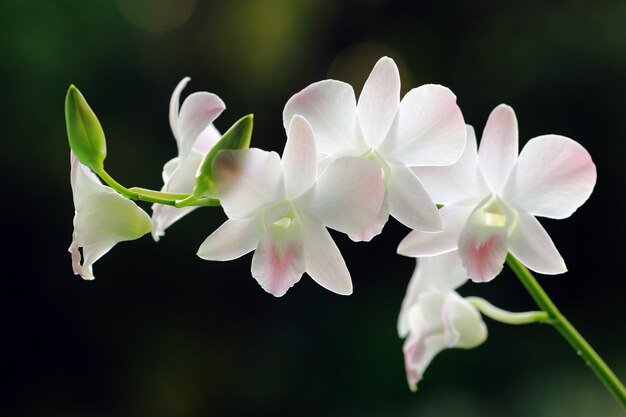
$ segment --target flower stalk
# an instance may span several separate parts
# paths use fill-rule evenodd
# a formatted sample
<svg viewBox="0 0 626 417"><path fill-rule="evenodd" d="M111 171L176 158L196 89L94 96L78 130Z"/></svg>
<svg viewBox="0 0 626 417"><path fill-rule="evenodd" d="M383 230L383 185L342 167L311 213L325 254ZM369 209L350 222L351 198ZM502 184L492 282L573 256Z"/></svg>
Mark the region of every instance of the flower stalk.
<svg viewBox="0 0 626 417"><path fill-rule="evenodd" d="M550 319L549 323L551 323L576 351L577 353L593 371L619 403L626 411L626 389L622 383L604 361L567 319L563 315L558 309L528 269L523 265L512 255L508 254L506 259L507 263L527 290L539 307L546 312Z"/></svg>

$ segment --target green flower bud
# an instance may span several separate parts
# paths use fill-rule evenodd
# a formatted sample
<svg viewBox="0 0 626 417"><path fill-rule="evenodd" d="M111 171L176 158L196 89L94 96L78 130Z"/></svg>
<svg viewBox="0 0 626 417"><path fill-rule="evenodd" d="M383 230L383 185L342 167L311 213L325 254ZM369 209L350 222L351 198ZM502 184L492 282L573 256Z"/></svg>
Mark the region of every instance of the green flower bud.
<svg viewBox="0 0 626 417"><path fill-rule="evenodd" d="M68 90L65 101L65 113L67 132L70 146L79 161L90 168L97 173L103 171L103 162L106 156L106 142L103 130L95 114L89 106L85 99L78 89L72 84Z"/></svg>

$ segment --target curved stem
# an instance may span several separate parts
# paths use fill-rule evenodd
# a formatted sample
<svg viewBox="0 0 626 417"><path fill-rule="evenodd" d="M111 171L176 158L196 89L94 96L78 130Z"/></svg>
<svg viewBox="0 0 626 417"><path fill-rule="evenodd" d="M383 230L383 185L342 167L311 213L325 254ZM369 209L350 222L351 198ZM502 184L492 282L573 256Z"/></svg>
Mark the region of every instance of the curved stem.
<svg viewBox="0 0 626 417"><path fill-rule="evenodd" d="M544 311L512 312L499 308L490 303L486 300L480 297L475 297L473 296L465 298L468 302L478 309L481 313L490 318L497 321L508 324L515 325L529 324L538 322L543 323L549 322L551 321L548 314Z"/></svg>
<svg viewBox="0 0 626 417"><path fill-rule="evenodd" d="M589 344L572 325L560 312L528 269L523 265L512 255L508 253L507 258L507 263L520 280L539 307L547 313L553 325L570 344L588 365L626 411L626 389L620 381L608 366Z"/></svg>

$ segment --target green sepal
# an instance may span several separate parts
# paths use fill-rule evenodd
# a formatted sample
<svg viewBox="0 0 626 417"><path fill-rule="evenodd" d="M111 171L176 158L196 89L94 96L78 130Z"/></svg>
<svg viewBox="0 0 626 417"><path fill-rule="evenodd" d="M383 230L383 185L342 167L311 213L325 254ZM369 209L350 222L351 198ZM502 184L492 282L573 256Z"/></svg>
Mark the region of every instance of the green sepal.
<svg viewBox="0 0 626 417"><path fill-rule="evenodd" d="M193 194L194 197L199 198L215 194L215 188L213 168L213 162L218 152L222 150L235 150L249 148L253 126L253 115L250 114L243 117L233 124L231 127L205 156L196 174L196 182Z"/></svg>
<svg viewBox="0 0 626 417"><path fill-rule="evenodd" d="M106 142L103 130L95 114L88 104L83 96L80 92L74 85L70 85L66 95L65 104L65 115L68 138L70 147L77 158L81 163L87 166L97 173L103 171L103 162L106 157Z"/></svg>

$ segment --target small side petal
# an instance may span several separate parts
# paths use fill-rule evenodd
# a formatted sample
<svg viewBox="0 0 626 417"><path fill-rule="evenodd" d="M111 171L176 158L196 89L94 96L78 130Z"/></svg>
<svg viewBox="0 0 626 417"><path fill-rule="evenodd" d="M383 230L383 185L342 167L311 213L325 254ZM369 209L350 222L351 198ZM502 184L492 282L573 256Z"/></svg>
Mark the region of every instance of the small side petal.
<svg viewBox="0 0 626 417"><path fill-rule="evenodd" d="M398 109L400 101L400 78L398 69L395 63L391 58L383 57L375 65L365 84L358 100L357 111L362 132L367 143L372 147L376 147L385 137L394 119Z"/></svg>
<svg viewBox="0 0 626 417"><path fill-rule="evenodd" d="M178 119L180 104L180 96L183 90L186 86L190 80L190 77L184 77L178 84L175 88L171 97L169 105L169 120L171 129L180 149L180 139L178 136Z"/></svg>
<svg viewBox="0 0 626 417"><path fill-rule="evenodd" d="M229 218L241 219L249 217L265 205L285 198L282 169L280 158L275 152L269 152L254 148L232 151L220 151L214 160L214 174L217 191L223 208Z"/></svg>
<svg viewBox="0 0 626 417"><path fill-rule="evenodd" d="M516 258L530 269L536 272L550 275L563 273L567 271L565 263L551 239L545 230L538 221L531 215L524 213L519 213L517 224L508 241L509 250Z"/></svg>
<svg viewBox="0 0 626 417"><path fill-rule="evenodd" d="M318 152L323 154L354 155L362 153L367 149L358 129L358 123L356 109L356 101L353 89L349 84L334 80L325 80L310 85L290 98L286 104L283 113L283 122L286 132L294 115L301 115L308 121L314 131Z"/></svg>
<svg viewBox="0 0 626 417"><path fill-rule="evenodd" d="M490 186L493 192L500 193L517 159L518 153L518 126L516 116L512 108L506 105L501 104L492 111L485 126L481 140L478 156L478 161L485 179Z"/></svg>
<svg viewBox="0 0 626 417"><path fill-rule="evenodd" d="M415 174L407 167L399 165L390 165L391 173L391 177L387 183L387 194L386 198L390 208L391 215L406 226L413 229L430 232L438 232L443 230L443 223L437 208L429 195Z"/></svg>
<svg viewBox="0 0 626 417"><path fill-rule="evenodd" d="M504 188L503 197L514 204L518 208L532 215L558 219L568 217L588 199L596 183L596 168L587 150L572 139L556 135L546 135L531 139L522 150L515 166Z"/></svg>
<svg viewBox="0 0 626 417"><path fill-rule="evenodd" d="M200 133L193 145L193 149L197 151L204 156L210 151L217 142L221 139L222 135L212 123Z"/></svg>
<svg viewBox="0 0 626 417"><path fill-rule="evenodd" d="M350 295L353 289L350 274L343 258L338 248L329 233L323 225L312 222L306 222L304 226L305 262L306 271L316 283L331 291L341 295Z"/></svg>
<svg viewBox="0 0 626 417"><path fill-rule="evenodd" d="M400 243L396 252L401 255L415 257L425 257L443 254L455 250L457 247L460 234L467 221L469 216L473 210L473 207L465 206L446 206L439 210L445 230L433 233L417 231L411 231Z"/></svg>
<svg viewBox="0 0 626 417"><path fill-rule="evenodd" d="M446 348L443 334L435 334L424 337L418 333L408 338L405 342L403 349L407 379L410 388L414 391L417 389L417 384L423 377L424 373L436 355Z"/></svg>
<svg viewBox="0 0 626 417"><path fill-rule="evenodd" d="M308 122L301 116L295 115L292 120L287 135L287 139L282 157L282 164L287 196L292 197L296 197L309 188L315 183L317 172L317 163L315 141L312 130Z"/></svg>
<svg viewBox="0 0 626 417"><path fill-rule="evenodd" d="M225 261L238 258L250 252L256 248L264 233L263 224L260 218L255 216L249 218L238 220L228 220L206 238L197 251L197 255L201 258L206 260Z"/></svg>
<svg viewBox="0 0 626 417"><path fill-rule="evenodd" d="M448 347L462 348L467 349L474 348L484 343L487 337L487 328L478 310L456 292L451 292L447 296L444 302L442 312L442 318L446 330L444 336L446 343Z"/></svg>
<svg viewBox="0 0 626 417"><path fill-rule="evenodd" d="M424 85L409 91L401 101L397 116L389 134L381 144L379 150L384 157L392 162L409 166L439 166L452 164L458 160L462 154L466 139L465 123L461 112L456 102L456 97L448 88L438 85Z"/></svg>

